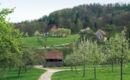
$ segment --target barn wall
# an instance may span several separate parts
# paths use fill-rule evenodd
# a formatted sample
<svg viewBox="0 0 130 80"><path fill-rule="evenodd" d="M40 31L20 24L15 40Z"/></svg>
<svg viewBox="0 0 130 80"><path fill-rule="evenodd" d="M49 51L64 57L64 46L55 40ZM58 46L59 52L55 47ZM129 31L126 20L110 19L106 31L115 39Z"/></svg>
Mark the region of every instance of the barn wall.
<svg viewBox="0 0 130 80"><path fill-rule="evenodd" d="M59 67L63 66L63 64L62 60L53 60L49 61L47 59L43 64L44 67Z"/></svg>

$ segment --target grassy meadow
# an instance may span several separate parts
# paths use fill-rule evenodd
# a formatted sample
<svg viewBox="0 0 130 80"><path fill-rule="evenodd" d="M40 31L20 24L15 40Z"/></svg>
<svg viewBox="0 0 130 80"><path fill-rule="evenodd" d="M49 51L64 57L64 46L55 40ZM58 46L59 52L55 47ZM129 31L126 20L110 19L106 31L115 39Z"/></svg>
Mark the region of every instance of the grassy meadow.
<svg viewBox="0 0 130 80"><path fill-rule="evenodd" d="M70 43L74 40L76 40L80 37L79 36L78 34L74 35L71 35L67 37L60 37L62 38L54 37L48 37L47 40L46 45L49 46L56 46L61 44ZM38 38L40 38L44 40L43 38L45 37L26 37L22 39L25 45L29 47L38 47L38 48L42 47L38 42L38 40L37 42Z"/></svg>
<svg viewBox="0 0 130 80"><path fill-rule="evenodd" d="M9 70L6 74L5 77L7 78L4 80L38 80L38 78L39 78L41 74L45 72L45 70L38 69L34 68L30 69L28 69L27 72L22 71L20 79L18 79L17 74L18 74L18 70L14 69ZM1 76L0 74L0 80L3 80Z"/></svg>
<svg viewBox="0 0 130 80"><path fill-rule="evenodd" d="M88 68L86 69L86 73L85 77L82 77L82 74L83 70L82 72L81 67L78 67L81 69L77 71L68 71L70 70L66 71L63 71L55 73L52 77L52 80L94 80L94 73L93 68ZM97 69L97 79L96 80L115 80L120 80L120 66L118 65L117 64L114 68L114 72L112 72L112 70L111 65L106 67L99 66ZM125 65L123 71L123 77L124 79L122 80L130 80L130 75L129 77L130 73L129 70L130 72L130 64L126 65L128 66Z"/></svg>

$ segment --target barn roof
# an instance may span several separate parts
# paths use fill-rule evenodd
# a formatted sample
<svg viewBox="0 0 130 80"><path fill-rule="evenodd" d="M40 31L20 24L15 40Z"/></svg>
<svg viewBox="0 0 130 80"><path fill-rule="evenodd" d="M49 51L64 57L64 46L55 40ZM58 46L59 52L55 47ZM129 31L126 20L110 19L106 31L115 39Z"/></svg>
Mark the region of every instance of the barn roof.
<svg viewBox="0 0 130 80"><path fill-rule="evenodd" d="M46 54L45 52L46 59L63 59L63 53L61 52L47 52Z"/></svg>

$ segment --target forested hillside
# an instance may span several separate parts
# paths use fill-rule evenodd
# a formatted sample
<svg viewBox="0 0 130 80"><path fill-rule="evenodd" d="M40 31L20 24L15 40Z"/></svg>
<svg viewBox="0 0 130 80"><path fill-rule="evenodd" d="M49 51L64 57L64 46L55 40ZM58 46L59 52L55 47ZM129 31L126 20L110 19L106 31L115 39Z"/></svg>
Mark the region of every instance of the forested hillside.
<svg viewBox="0 0 130 80"><path fill-rule="evenodd" d="M88 27L89 27L95 31L100 28L106 31L108 30L110 32L112 30L120 31L125 25L128 29L128 37L130 37L129 35L130 33L130 4L109 4L105 5L95 4L91 4L87 5L82 5L75 7L71 9L71 8L60 10L50 13L50 15L48 16L43 16L42 18L35 20L30 21L26 21L19 23L15 23L15 28L19 28L20 30L21 31L25 33L27 32L30 36L37 30L42 33L43 33L46 28L47 27L54 24L58 26L58 27L62 27L71 29L72 33L78 33L80 30L81 29Z"/></svg>

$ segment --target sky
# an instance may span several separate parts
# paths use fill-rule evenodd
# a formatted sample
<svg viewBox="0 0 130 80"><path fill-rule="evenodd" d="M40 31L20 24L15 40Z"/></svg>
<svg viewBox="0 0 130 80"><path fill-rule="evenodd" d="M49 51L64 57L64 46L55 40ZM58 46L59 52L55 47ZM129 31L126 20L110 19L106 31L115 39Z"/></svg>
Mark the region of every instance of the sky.
<svg viewBox="0 0 130 80"><path fill-rule="evenodd" d="M130 0L0 0L0 9L5 8L12 8L16 7L13 13L8 16L9 21L12 22L19 22L27 20L32 20L37 19L45 15L50 15L48 14L54 11L66 8L74 8L72 7L84 4L97 3L105 4L112 3L130 3Z"/></svg>

